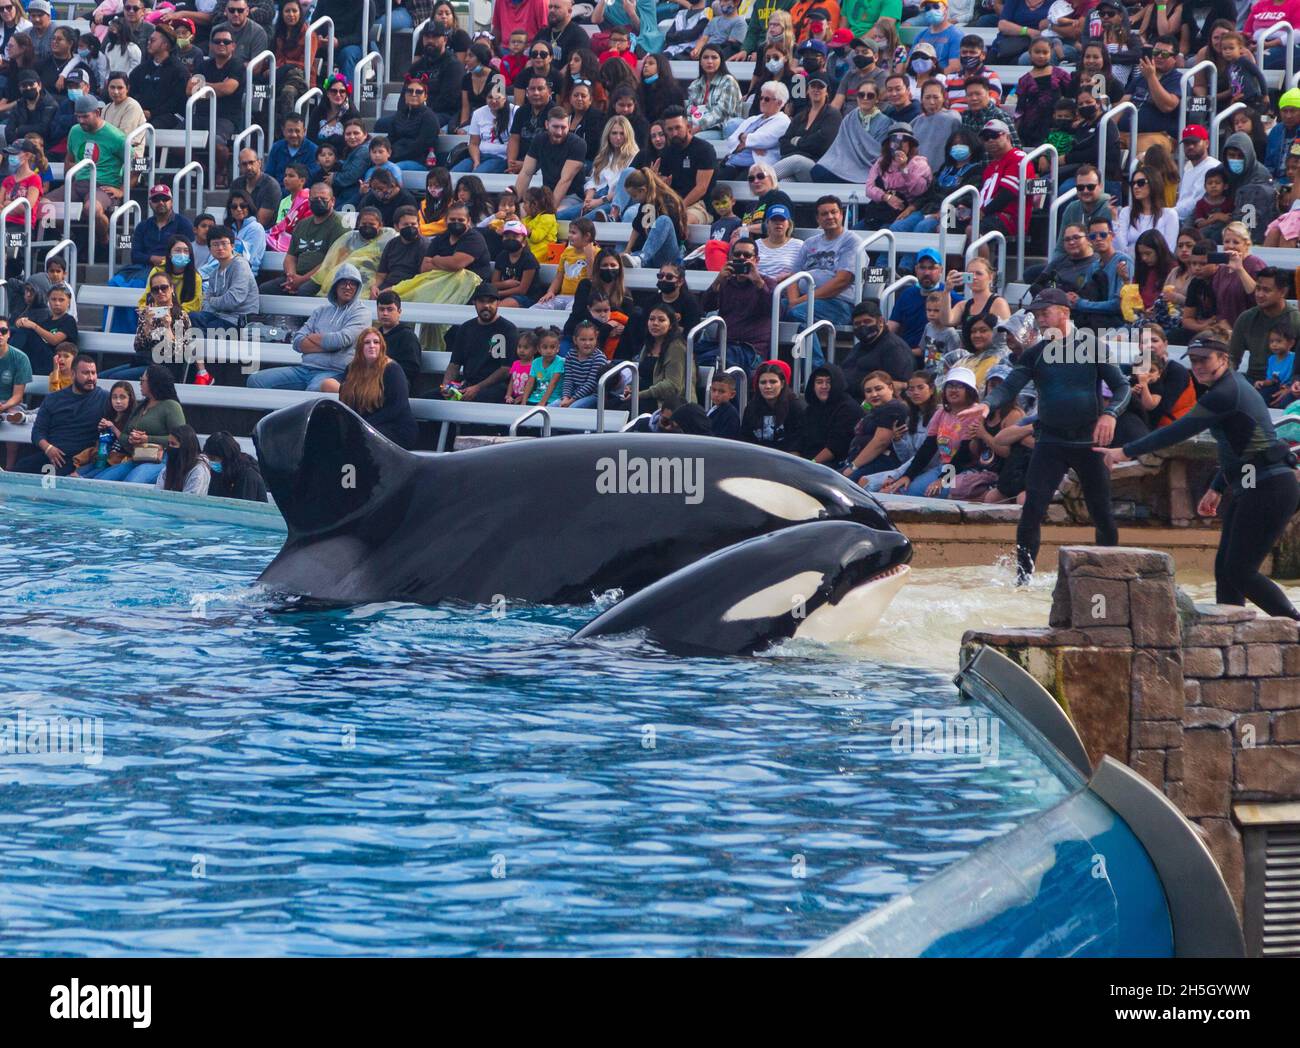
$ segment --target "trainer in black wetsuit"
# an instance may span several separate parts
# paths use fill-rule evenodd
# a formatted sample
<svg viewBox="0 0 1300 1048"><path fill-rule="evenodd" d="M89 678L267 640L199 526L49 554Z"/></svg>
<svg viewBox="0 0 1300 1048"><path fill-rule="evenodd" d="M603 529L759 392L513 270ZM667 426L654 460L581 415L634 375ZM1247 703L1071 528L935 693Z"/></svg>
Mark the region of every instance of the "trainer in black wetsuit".
<svg viewBox="0 0 1300 1048"><path fill-rule="evenodd" d="M1178 420L1118 449L1107 449L1103 454L1109 464L1168 447L1208 429L1218 444L1220 469L1197 509L1203 516L1214 516L1223 492L1229 493L1224 509L1220 542L1215 564L1216 602L1243 606L1248 598L1267 614L1300 619L1300 614L1279 586L1258 570L1300 505L1300 485L1297 481L1295 458L1284 441L1277 438L1266 403L1245 376L1233 369L1227 345L1217 341L1197 338L1187 347L1196 380L1208 388L1193 408Z"/></svg>
<svg viewBox="0 0 1300 1048"><path fill-rule="evenodd" d="M1097 545L1116 546L1119 536L1113 513L1108 470L1093 445L1108 445L1113 438L1116 418L1125 411L1131 396L1129 382L1114 363L1075 362L1071 357L1073 327L1066 293L1050 287L1035 297L1029 306L1041 331L1065 332L1061 340L1044 340L1024 351L1008 378L971 412L989 413L1013 405L1022 389L1032 381L1036 387L1038 420L1035 431L1035 444L1025 477L1026 498L1017 529L1018 580L1024 584L1032 575L1041 539L1041 526L1056 490L1069 468L1075 469L1094 525ZM1105 381L1115 395L1109 405L1103 405L1100 384Z"/></svg>

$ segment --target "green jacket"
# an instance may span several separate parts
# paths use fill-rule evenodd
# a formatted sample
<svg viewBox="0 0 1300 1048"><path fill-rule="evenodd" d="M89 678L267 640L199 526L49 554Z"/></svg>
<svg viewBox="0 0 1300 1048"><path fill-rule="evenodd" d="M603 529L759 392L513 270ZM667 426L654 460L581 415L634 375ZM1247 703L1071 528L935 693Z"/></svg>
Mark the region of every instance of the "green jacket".
<svg viewBox="0 0 1300 1048"><path fill-rule="evenodd" d="M166 445L172 429L186 423L183 407L175 400L156 401L151 407L139 406L126 424L124 436L137 429L145 432L150 443Z"/></svg>
<svg viewBox="0 0 1300 1048"><path fill-rule="evenodd" d="M756 0L749 18L749 28L742 46L746 54L761 51L766 39L768 21L774 10L790 12L797 0Z"/></svg>

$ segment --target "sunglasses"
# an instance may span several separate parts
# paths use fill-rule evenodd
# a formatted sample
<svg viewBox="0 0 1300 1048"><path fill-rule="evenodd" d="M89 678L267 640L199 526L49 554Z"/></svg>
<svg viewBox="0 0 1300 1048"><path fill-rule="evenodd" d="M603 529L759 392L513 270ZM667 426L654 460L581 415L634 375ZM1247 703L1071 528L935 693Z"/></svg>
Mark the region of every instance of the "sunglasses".
<svg viewBox="0 0 1300 1048"><path fill-rule="evenodd" d="M1088 184L1084 184L1076 183L1076 189L1081 192L1089 192L1097 190L1099 188L1099 184L1092 183Z"/></svg>
<svg viewBox="0 0 1300 1048"><path fill-rule="evenodd" d="M579 78L574 78L572 81L573 86L591 86L591 81Z"/></svg>
<svg viewBox="0 0 1300 1048"><path fill-rule="evenodd" d="M757 173L755 174L751 174L746 177L749 182L760 182L765 180L767 176L763 173Z"/></svg>
<svg viewBox="0 0 1300 1048"><path fill-rule="evenodd" d="M10 332L10 328L6 326L4 327L0 327L0 335L8 335Z"/></svg>
<svg viewBox="0 0 1300 1048"><path fill-rule="evenodd" d="M421 95L425 93L424 89L420 87L408 87L404 90L404 94L417 95ZM341 89L331 89L331 93L333 93L337 90L343 90Z"/></svg>
<svg viewBox="0 0 1300 1048"><path fill-rule="evenodd" d="M738 252L737 253L733 253L732 258L738 261L752 260L757 256L751 252L746 252L742 253Z"/></svg>
<svg viewBox="0 0 1300 1048"><path fill-rule="evenodd" d="M866 100L866 99L873 100L879 96L875 93L859 93L858 98Z"/></svg>
<svg viewBox="0 0 1300 1048"><path fill-rule="evenodd" d="M233 39L228 38L224 39L214 39L210 42L215 46L233 46Z"/></svg>
<svg viewBox="0 0 1300 1048"><path fill-rule="evenodd" d="M1097 231L1099 232L1089 232L1087 235L1088 240L1093 241L1102 241L1110 238L1112 234L1108 231L1106 232Z"/></svg>
<svg viewBox="0 0 1300 1048"><path fill-rule="evenodd" d="M1158 58L1169 58L1174 57L1175 52L1166 50L1158 50L1152 52L1153 57Z"/></svg>
<svg viewBox="0 0 1300 1048"><path fill-rule="evenodd" d="M346 88L339 86L336 86L329 88L328 93L333 94L346 94Z"/></svg>
<svg viewBox="0 0 1300 1048"><path fill-rule="evenodd" d="M546 58L550 57L550 52L545 50L535 50L530 52L530 57L535 58Z"/></svg>
<svg viewBox="0 0 1300 1048"><path fill-rule="evenodd" d="M1147 187L1149 184L1148 180L1144 178L1133 179L1131 183L1134 188L1140 188Z"/></svg>
<svg viewBox="0 0 1300 1048"><path fill-rule="evenodd" d="M151 288L151 291L156 294L164 293L165 292L169 293L173 290L170 284L160 284Z"/></svg>

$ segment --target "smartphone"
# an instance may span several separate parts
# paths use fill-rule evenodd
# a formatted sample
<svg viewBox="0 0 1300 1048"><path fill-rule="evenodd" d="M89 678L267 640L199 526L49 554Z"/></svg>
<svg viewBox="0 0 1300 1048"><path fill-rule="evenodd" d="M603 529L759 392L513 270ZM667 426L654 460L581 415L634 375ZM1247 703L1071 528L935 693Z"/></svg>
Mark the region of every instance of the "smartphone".
<svg viewBox="0 0 1300 1048"><path fill-rule="evenodd" d="M1225 264L1229 263L1230 259L1228 254L1224 252L1212 252L1207 255L1207 262L1212 263Z"/></svg>

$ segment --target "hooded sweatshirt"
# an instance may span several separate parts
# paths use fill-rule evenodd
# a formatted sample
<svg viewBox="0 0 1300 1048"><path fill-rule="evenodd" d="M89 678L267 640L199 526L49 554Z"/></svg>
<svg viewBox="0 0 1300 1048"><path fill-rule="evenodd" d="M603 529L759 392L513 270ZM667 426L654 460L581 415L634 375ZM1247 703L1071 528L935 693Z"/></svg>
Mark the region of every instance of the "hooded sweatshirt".
<svg viewBox="0 0 1300 1048"><path fill-rule="evenodd" d="M909 123L897 122L890 126L886 139L895 134L905 134L916 150L904 167L892 167L882 174L880 157L872 164L865 181L865 196L874 201L881 201L886 193L896 194L906 201L913 201L920 197L929 186L932 178L930 166L925 157L919 150L919 143Z"/></svg>
<svg viewBox="0 0 1300 1048"><path fill-rule="evenodd" d="M1225 141L1221 155L1223 165L1228 174L1229 195L1233 203L1233 221L1246 221L1247 227L1264 230L1277 216L1276 195L1272 176L1265 164L1259 161L1252 140L1246 132L1235 132ZM1227 165L1226 152L1228 148L1240 149L1244 158L1244 168L1240 174L1234 174Z"/></svg>
<svg viewBox="0 0 1300 1048"><path fill-rule="evenodd" d="M842 119L838 133L830 148L822 158L820 164L846 182L865 182L872 164L880 158L884 139L892 122L890 118L878 110L864 121L859 110L845 115Z"/></svg>
<svg viewBox="0 0 1300 1048"><path fill-rule="evenodd" d="M312 334L320 334L323 351L303 355L302 366L313 369L342 371L346 369L353 357L357 339L370 322L369 314L359 291L347 305L340 305L336 293L340 281L353 280L360 286L362 282L357 268L347 261L338 267L328 295L329 304L318 307L294 336L293 347L300 352L303 339Z"/></svg>
<svg viewBox="0 0 1300 1048"><path fill-rule="evenodd" d="M1258 160L1254 145L1250 135L1244 132L1235 132L1229 136L1224 144L1222 163L1228 174L1229 194L1234 197L1241 187L1251 184L1270 184L1273 180L1271 174L1265 165ZM1241 151L1245 160L1244 168L1241 174L1233 174L1228 166L1225 153L1228 148L1234 148Z"/></svg>
<svg viewBox="0 0 1300 1048"><path fill-rule="evenodd" d="M806 410L798 437L798 452L801 457L812 459L824 449L829 449L833 456L830 465L836 465L847 457L855 429L863 414L861 406L846 394L846 381L842 371L836 365L827 364L815 369L809 379L805 389ZM824 402L815 394L816 379L822 376L829 376L831 384L829 396Z"/></svg>

